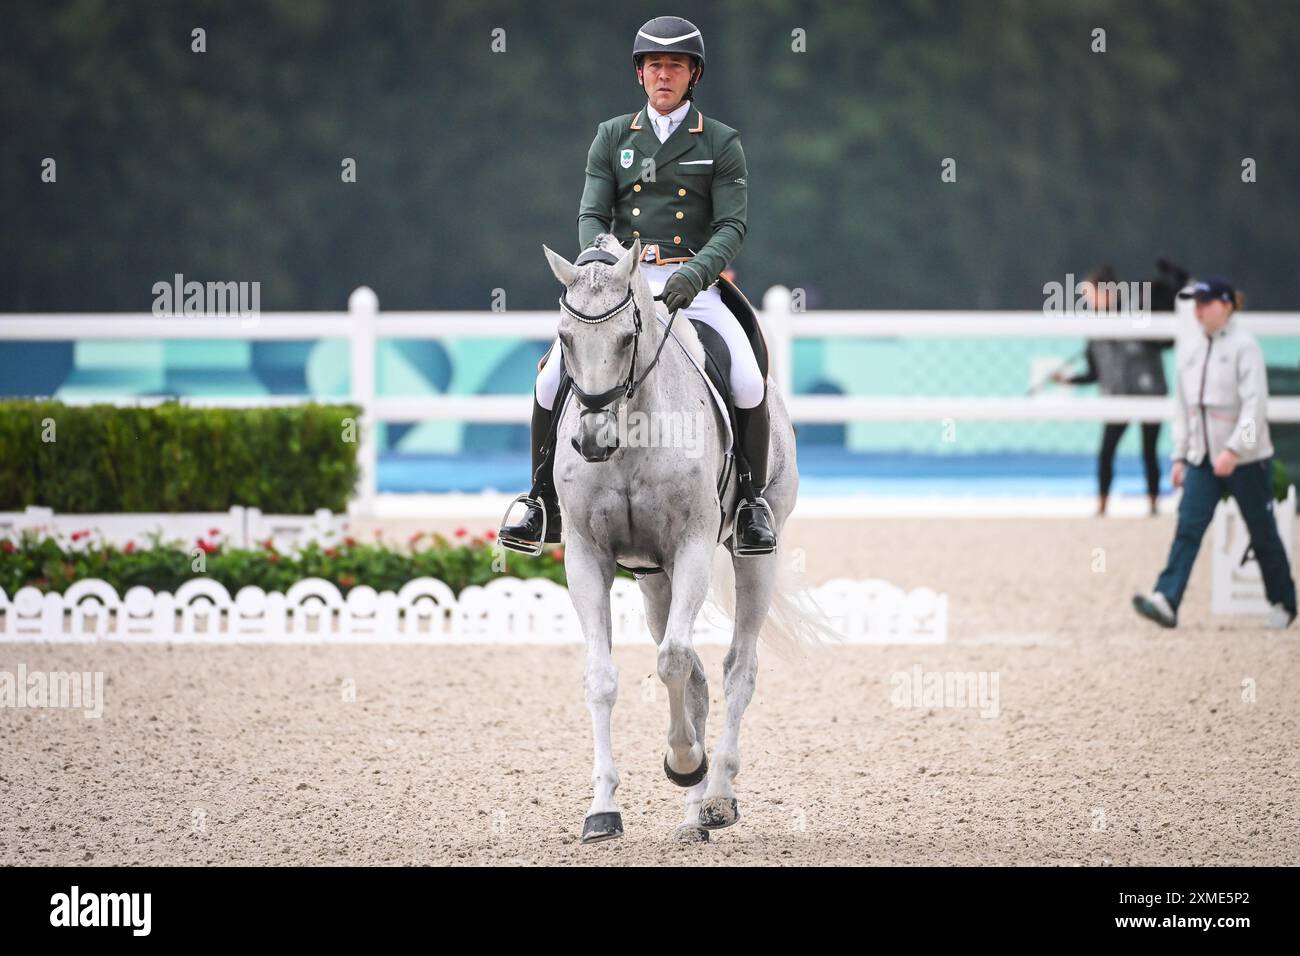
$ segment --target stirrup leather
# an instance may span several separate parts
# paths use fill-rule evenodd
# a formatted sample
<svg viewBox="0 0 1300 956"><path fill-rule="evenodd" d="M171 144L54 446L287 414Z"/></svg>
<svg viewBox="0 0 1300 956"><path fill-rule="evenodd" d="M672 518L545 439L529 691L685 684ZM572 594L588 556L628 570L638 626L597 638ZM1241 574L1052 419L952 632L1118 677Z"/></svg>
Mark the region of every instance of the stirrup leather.
<svg viewBox="0 0 1300 956"><path fill-rule="evenodd" d="M773 511L765 499L761 495L757 495L751 500L742 500L737 507L733 524L732 547L732 554L738 556L752 556L772 553L775 549L775 544L772 548L762 547L745 547L740 544L739 533L742 515L745 511L760 508L766 513L769 525L772 529L775 538L775 520Z"/></svg>
<svg viewBox="0 0 1300 956"><path fill-rule="evenodd" d="M501 522L502 532L499 533L498 538L504 548L533 557L540 556L545 548L548 519L546 504L542 498L525 493L518 496L510 502ZM542 527L538 541L534 544L505 533L506 522L512 509L521 502L527 506L540 508L542 516Z"/></svg>

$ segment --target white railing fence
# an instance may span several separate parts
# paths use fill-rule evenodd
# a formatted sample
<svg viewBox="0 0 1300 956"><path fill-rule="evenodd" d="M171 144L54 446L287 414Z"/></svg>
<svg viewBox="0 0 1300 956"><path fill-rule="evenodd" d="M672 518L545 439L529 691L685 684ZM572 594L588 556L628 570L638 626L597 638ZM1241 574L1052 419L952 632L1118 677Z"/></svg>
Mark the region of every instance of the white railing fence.
<svg viewBox="0 0 1300 956"><path fill-rule="evenodd" d="M566 588L543 578L521 579L504 577L455 592L444 582L430 577L407 581L396 593L359 585L343 595L333 583L316 577L300 580L282 594L247 585L232 595L219 581L199 576L180 585L174 593L134 586L121 595L103 579L80 579L61 593L44 593L31 586L20 588L12 599L0 587L0 642L90 642L94 641L236 643L582 644L582 632ZM948 633L948 596L923 587L905 591L885 581L836 579L801 591L801 598L843 642L850 644L943 644ZM649 639L641 593L633 581L618 577L611 588L612 637L615 644L646 643ZM728 645L732 638L731 622L707 603L693 626L696 643Z"/></svg>
<svg viewBox="0 0 1300 956"><path fill-rule="evenodd" d="M350 294L348 312L274 313L248 317L218 315L159 317L148 314L10 314L0 318L0 341L187 339L291 340L341 338L349 341L351 401L363 407L359 448L361 479L350 512L363 516L374 515L377 464L376 423L439 419L465 422L527 424L531 411L526 395L445 395L394 397L376 395L376 352L378 339L505 338L551 340L559 317L555 312L380 312L376 293L363 286ZM913 338L917 337L1176 338L1187 333L1186 319L1169 315L1121 317L1052 317L1039 312L795 311L790 290L776 285L764 294L760 318L772 357L774 377L796 423L862 421L1045 421L1167 420L1173 413L1172 397L1075 397L1050 393L1024 397L791 395L793 341L804 338ZM1242 313L1242 324L1259 337L1300 336L1300 313ZM231 407L298 403L319 397L185 398L192 405ZM1272 397L1268 411L1272 422L1300 422L1300 397ZM125 397L95 400L137 404L164 400Z"/></svg>

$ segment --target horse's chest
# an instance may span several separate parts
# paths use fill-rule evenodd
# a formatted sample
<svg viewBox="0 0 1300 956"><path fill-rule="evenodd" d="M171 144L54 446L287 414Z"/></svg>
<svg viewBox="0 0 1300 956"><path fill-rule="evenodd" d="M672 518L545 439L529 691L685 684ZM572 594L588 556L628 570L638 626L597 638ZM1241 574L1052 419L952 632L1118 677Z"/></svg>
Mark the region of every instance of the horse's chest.
<svg viewBox="0 0 1300 956"><path fill-rule="evenodd" d="M572 524L583 528L596 540L631 544L644 539L653 532L656 536L664 524L672 522L671 508L656 496L653 502L645 492L639 495L627 489L608 488L588 490L568 509L572 515Z"/></svg>
<svg viewBox="0 0 1300 956"><path fill-rule="evenodd" d="M679 469L676 473L658 474L653 479L637 480L637 471L628 476L613 469L599 478L594 470L605 466L586 463L575 455L572 462L558 461L556 471L566 526L575 528L592 540L607 542L616 550L649 548L660 550L682 535L690 518L688 503L710 495L711 489L703 486L694 468Z"/></svg>

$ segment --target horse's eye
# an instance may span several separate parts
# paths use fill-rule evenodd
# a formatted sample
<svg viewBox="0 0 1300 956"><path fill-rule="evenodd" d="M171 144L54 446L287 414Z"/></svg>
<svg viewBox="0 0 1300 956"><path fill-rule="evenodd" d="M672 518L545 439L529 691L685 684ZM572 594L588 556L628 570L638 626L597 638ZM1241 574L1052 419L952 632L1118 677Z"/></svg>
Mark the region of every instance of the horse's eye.
<svg viewBox="0 0 1300 956"><path fill-rule="evenodd" d="M625 348L630 347L634 340L634 333L629 332L622 335L620 341L620 347Z"/></svg>

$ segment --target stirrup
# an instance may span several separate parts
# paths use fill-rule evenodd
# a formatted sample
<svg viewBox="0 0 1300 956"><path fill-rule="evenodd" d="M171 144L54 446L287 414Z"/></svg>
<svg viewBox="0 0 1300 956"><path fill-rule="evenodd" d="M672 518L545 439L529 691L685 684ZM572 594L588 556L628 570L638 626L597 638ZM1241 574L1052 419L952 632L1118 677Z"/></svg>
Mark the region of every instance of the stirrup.
<svg viewBox="0 0 1300 956"><path fill-rule="evenodd" d="M774 514L770 506L761 495L756 495L753 500L742 500L737 507L735 517L733 521L732 552L734 556L755 556L773 553L776 549L775 544L770 548L751 548L742 547L739 541L739 533L740 519L743 511L760 507L766 514L775 537L775 521Z"/></svg>
<svg viewBox="0 0 1300 956"><path fill-rule="evenodd" d="M501 528L506 528L508 516L515 505L521 502L530 507L536 506L541 509L542 517L542 526L539 539L534 546L528 542L503 533L498 534L498 539L504 548L523 554L534 557L540 556L545 548L548 517L545 502L539 497L534 497L527 493L518 496L510 502L502 519Z"/></svg>

